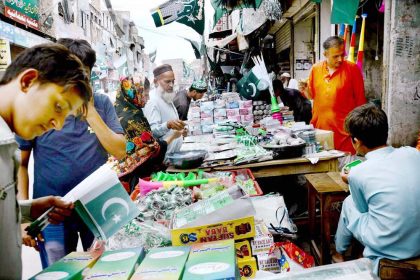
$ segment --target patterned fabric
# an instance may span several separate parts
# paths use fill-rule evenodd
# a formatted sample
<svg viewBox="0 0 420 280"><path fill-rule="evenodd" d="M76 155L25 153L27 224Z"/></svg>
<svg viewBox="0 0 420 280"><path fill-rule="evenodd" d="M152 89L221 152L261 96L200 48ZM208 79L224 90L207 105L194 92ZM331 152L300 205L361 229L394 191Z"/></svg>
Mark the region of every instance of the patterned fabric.
<svg viewBox="0 0 420 280"><path fill-rule="evenodd" d="M126 147L127 156L115 166L120 177L130 173L149 159L158 156L160 151L160 144L153 138L150 126L142 110L144 103L142 95L136 88L129 79L126 78L121 81L121 89L117 95L115 105L116 111L123 129L124 129L127 142Z"/></svg>

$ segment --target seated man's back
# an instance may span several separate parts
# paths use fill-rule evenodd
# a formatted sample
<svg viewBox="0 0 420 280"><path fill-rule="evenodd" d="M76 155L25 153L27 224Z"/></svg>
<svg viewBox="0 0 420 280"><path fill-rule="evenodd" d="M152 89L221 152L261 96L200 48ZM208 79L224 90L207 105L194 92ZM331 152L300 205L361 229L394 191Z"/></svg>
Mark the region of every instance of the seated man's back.
<svg viewBox="0 0 420 280"><path fill-rule="evenodd" d="M356 208L362 213L358 221L348 225L349 230L354 233L359 232L361 236L354 236L365 245L364 255L368 257L386 257L392 259L404 259L420 255L420 229L419 225L420 217L420 175L419 171L420 163L420 152L410 147L395 148L385 147L370 152L366 155L367 161L352 169L349 176L351 196Z"/></svg>

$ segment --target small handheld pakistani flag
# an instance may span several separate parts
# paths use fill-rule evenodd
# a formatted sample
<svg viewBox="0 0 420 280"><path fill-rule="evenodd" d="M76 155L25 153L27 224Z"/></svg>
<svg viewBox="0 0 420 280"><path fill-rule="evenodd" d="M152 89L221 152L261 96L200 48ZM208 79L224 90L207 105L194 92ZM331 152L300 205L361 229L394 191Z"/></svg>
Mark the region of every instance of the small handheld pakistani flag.
<svg viewBox="0 0 420 280"><path fill-rule="evenodd" d="M140 214L140 211L132 201L118 179L117 175L108 165L103 165L80 183L63 198L63 200L75 202L75 210L87 226L97 238L106 240L118 231L125 225Z"/></svg>
<svg viewBox="0 0 420 280"><path fill-rule="evenodd" d="M269 82L264 79L260 77L258 77L258 72L256 72L254 68L250 71L250 72L246 74L238 81L237 86L240 95L247 99L257 99L261 91L266 90L267 90L269 86Z"/></svg>

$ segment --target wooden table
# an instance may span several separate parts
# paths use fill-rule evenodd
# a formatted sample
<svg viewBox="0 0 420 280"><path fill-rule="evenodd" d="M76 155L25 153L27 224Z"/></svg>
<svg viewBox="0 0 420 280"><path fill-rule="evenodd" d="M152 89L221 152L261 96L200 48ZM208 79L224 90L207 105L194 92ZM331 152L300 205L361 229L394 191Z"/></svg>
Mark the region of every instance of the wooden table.
<svg viewBox="0 0 420 280"><path fill-rule="evenodd" d="M342 201L349 195L348 189L348 185L342 181L339 172L330 172L326 173L305 175L307 180L308 192L308 198L309 230L311 237L311 248L316 259L320 265L327 264L330 258L331 234L336 231L339 212L338 209L333 209L333 206ZM316 199L320 200L321 220L320 226L321 228L321 245L319 249L314 239L315 239L316 225Z"/></svg>
<svg viewBox="0 0 420 280"><path fill-rule="evenodd" d="M306 174L313 173L322 173L338 171L338 156L331 156L327 157L321 157L317 163L313 164L307 159L302 157L298 158L264 161L266 162L259 162L234 166L222 166L202 169L205 171L224 171L236 169L250 169L255 177L255 178L272 177L286 175ZM188 170L182 169L177 169L171 166L165 171L170 172L189 172L197 169Z"/></svg>

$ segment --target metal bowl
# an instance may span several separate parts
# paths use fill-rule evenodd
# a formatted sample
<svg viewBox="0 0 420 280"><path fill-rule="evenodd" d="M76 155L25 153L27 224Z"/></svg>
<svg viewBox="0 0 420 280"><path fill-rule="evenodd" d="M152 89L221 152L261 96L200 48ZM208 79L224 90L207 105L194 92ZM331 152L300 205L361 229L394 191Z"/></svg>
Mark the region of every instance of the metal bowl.
<svg viewBox="0 0 420 280"><path fill-rule="evenodd" d="M183 151L172 153L167 154L167 158L171 165L175 166L176 168L183 169L190 169L199 167L203 162L207 154L207 150L192 150L188 151Z"/></svg>

